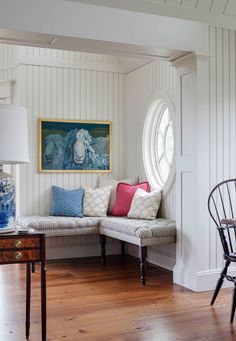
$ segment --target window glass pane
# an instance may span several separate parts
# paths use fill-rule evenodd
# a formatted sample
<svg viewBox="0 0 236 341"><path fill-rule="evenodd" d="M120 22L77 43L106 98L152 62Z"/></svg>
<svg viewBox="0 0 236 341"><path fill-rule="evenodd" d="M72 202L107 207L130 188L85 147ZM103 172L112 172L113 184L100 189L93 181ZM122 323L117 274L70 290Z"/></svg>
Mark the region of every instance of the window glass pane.
<svg viewBox="0 0 236 341"><path fill-rule="evenodd" d="M173 129L171 124L168 128L166 136L166 140L165 144L166 150L166 156L169 163L170 165L172 162L174 150L174 142Z"/></svg>
<svg viewBox="0 0 236 341"><path fill-rule="evenodd" d="M171 171L173 172L174 168L172 166L173 159L174 153L174 135L172 118L171 113L165 102L159 97L156 102L153 101L148 111L149 113L146 119L147 124L144 133L144 140L146 144L144 150L144 156L145 168L147 175L148 179L153 186L159 188L163 188L169 177Z"/></svg>
<svg viewBox="0 0 236 341"><path fill-rule="evenodd" d="M158 134L157 142L158 140L157 149L157 154L158 158L157 159L159 160L164 151L164 143L163 138L161 134Z"/></svg>
<svg viewBox="0 0 236 341"><path fill-rule="evenodd" d="M169 111L167 107L164 111L164 112L161 118L159 126L159 130L164 134L164 133L169 122Z"/></svg>
<svg viewBox="0 0 236 341"><path fill-rule="evenodd" d="M159 164L160 172L162 176L163 182L165 183L168 177L169 173L169 168L164 158L162 158Z"/></svg>

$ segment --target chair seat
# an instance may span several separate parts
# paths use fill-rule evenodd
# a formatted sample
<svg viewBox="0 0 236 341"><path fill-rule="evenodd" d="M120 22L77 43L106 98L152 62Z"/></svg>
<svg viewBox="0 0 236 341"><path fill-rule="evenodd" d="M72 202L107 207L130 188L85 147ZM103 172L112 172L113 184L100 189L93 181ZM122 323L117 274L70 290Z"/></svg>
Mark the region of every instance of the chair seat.
<svg viewBox="0 0 236 341"><path fill-rule="evenodd" d="M236 251L235 253L231 253L228 255L224 255L224 259L227 261L229 261L236 262Z"/></svg>

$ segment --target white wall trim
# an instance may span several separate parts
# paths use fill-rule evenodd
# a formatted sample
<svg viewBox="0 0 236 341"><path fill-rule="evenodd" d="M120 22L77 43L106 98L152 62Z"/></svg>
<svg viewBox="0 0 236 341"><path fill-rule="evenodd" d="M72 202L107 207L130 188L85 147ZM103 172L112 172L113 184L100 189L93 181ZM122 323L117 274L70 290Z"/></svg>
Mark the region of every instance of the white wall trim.
<svg viewBox="0 0 236 341"><path fill-rule="evenodd" d="M123 73L123 74L127 73L127 69L123 66L118 64L114 64L94 62L70 61L65 61L57 59L45 58L26 56L20 57L8 62L2 63L0 67L0 71L16 68L21 65L26 65L52 67L72 69L88 70L93 71L112 72L119 73Z"/></svg>
<svg viewBox="0 0 236 341"><path fill-rule="evenodd" d="M195 273L179 267L175 266L173 270L173 277L174 283L185 287L196 292L198 292L212 290L215 288L216 284L222 270L223 269L215 269L203 271L195 272ZM229 268L228 273L228 275L235 276L236 274L236 269L234 268ZM232 287L232 283L225 279L223 285L224 288Z"/></svg>
<svg viewBox="0 0 236 341"><path fill-rule="evenodd" d="M0 83L0 99L3 99L12 98L13 94L13 88L15 81L13 80L1 80Z"/></svg>

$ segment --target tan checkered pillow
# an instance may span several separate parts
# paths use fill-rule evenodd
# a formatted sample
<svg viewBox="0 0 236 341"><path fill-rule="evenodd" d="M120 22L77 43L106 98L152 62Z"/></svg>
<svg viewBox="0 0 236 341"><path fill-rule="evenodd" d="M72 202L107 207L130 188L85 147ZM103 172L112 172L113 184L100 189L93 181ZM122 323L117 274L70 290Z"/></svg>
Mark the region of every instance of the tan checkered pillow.
<svg viewBox="0 0 236 341"><path fill-rule="evenodd" d="M84 199L83 204L83 215L86 216L96 216L98 217L107 215L107 211L109 203L110 196L112 188L112 186L108 186L108 187L99 188L95 189L85 189Z"/></svg>
<svg viewBox="0 0 236 341"><path fill-rule="evenodd" d="M128 218L143 219L155 219L161 202L161 191L155 191L148 193L145 191L141 189L137 189L132 200L131 206L129 211L128 214Z"/></svg>

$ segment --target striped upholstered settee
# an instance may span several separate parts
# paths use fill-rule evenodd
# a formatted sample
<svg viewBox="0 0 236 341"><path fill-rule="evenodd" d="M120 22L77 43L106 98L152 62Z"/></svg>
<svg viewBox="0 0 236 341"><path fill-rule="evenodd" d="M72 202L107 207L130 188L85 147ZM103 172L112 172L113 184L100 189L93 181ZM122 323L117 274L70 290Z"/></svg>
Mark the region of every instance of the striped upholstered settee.
<svg viewBox="0 0 236 341"><path fill-rule="evenodd" d="M124 217L114 217L110 216L104 217L85 217L81 218L48 216L29 216L27 217L20 217L17 221L18 225L23 228L34 228L36 231L45 233L47 237L73 236L80 235L100 235L101 255L102 264L105 265L106 251L106 237L109 237L117 239L121 241L122 253L124 253L126 242L139 246L140 252L141 281L144 286L146 279L145 273L147 250L147 246L160 245L160 244L175 243L176 237L176 230L175 221L167 219L158 218L153 220L131 219Z"/></svg>

